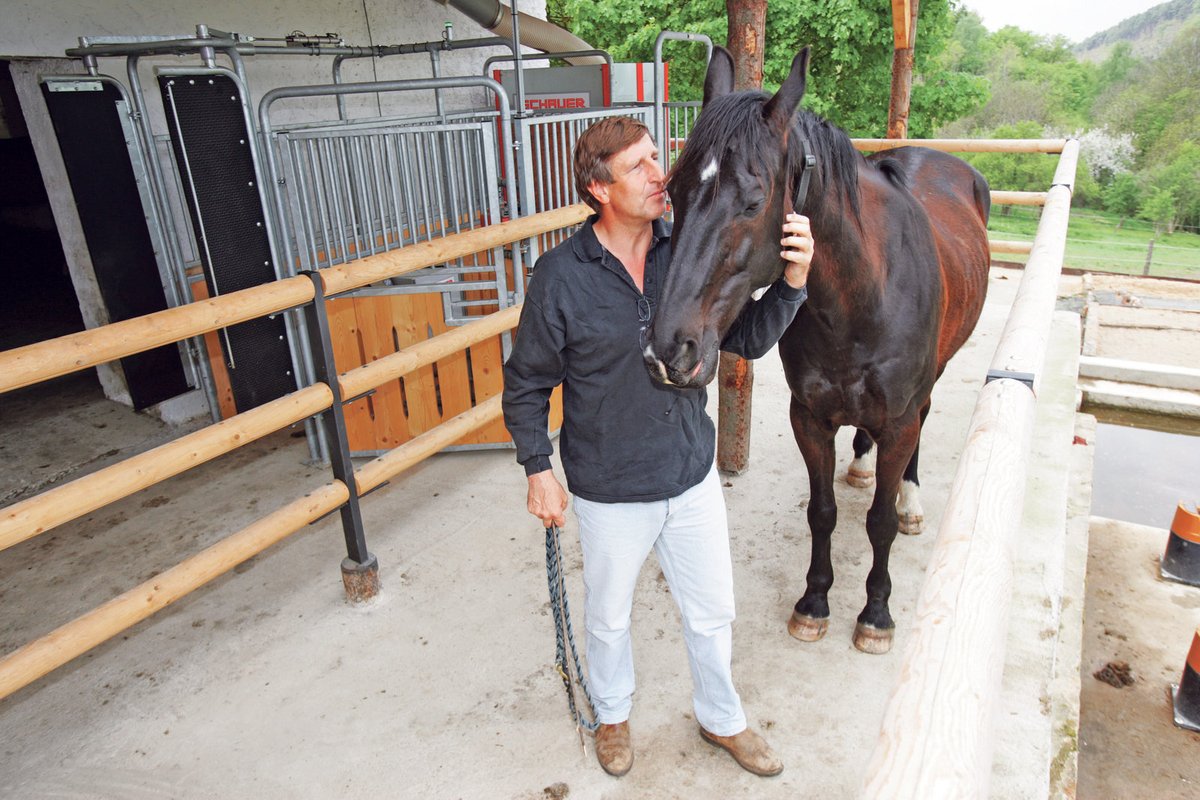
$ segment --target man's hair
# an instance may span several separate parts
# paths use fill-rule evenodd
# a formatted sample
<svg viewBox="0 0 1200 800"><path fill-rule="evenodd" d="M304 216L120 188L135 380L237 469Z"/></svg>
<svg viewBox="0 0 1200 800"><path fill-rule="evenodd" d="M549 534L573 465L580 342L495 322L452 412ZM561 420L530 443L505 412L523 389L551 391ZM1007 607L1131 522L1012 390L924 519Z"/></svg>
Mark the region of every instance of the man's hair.
<svg viewBox="0 0 1200 800"><path fill-rule="evenodd" d="M585 130L576 143L573 156L574 178L577 192L582 200L596 211L600 211L600 204L587 187L593 182L608 184L613 182L610 163L613 156L638 141L645 135L651 135L648 127L640 121L626 116L615 116L601 119Z"/></svg>

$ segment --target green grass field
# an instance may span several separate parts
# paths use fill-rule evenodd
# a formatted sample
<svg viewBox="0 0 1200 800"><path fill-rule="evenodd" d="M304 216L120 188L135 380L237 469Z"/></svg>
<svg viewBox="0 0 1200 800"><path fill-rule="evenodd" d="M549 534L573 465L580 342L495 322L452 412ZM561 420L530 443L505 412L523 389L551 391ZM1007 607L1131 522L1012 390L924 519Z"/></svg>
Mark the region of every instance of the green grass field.
<svg viewBox="0 0 1200 800"><path fill-rule="evenodd" d="M1142 275L1150 243L1154 236L1153 226L1142 220L1126 218L1123 222L1115 215L1093 209L1073 208L1069 225L1064 267L1090 271ZM1180 230L1173 234L1163 234L1155 239L1149 274L1153 276L1184 278L1200 281L1200 234ZM1041 208L993 206L988 230L993 239L1033 241ZM1024 262L1028 256L1011 254L997 254L997 259Z"/></svg>

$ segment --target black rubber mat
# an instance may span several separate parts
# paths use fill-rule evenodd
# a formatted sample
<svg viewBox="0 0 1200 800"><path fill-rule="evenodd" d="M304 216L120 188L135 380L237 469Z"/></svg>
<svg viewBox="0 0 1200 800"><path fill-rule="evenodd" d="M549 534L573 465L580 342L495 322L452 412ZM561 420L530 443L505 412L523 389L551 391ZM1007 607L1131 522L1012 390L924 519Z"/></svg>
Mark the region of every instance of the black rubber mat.
<svg viewBox="0 0 1200 800"><path fill-rule="evenodd" d="M167 304L116 104L121 98L119 91L109 83L90 82L102 91L53 91L43 83L43 93L57 137L102 300L112 323L166 309ZM140 410L189 390L176 344L171 344L120 359L134 407Z"/></svg>
<svg viewBox="0 0 1200 800"><path fill-rule="evenodd" d="M176 160L188 204L210 293L215 296L275 281L269 245L266 216L263 209L238 85L232 78L220 75L158 76ZM231 326L220 337L238 411L245 411L296 389L283 316L273 318L262 318Z"/></svg>

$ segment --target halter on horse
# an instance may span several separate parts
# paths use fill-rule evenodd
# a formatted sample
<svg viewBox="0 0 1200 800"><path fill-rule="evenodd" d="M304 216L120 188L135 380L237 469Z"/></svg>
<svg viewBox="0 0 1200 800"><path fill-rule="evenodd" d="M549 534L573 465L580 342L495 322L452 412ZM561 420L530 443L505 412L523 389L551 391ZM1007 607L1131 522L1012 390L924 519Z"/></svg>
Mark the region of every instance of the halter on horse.
<svg viewBox="0 0 1200 800"><path fill-rule="evenodd" d="M797 109L805 90L808 48L796 55L789 75L774 97L760 92L733 92L733 61L726 50L715 48L706 79L703 110L667 183L674 210L673 263L645 338L647 367L652 377L680 386L702 386L714 377L720 341L754 290L779 278L785 265L779 257L779 223L794 202L810 219L816 246L808 285L809 298L778 345L791 395L790 421L809 474L812 553L805 593L796 604L788 630L800 640L815 641L826 633L829 614L827 594L833 580L829 540L836 524L834 436L840 426L856 427L851 479L870 486L872 442L879 449L874 470L876 489L866 522L874 562L866 581L867 603L858 620L853 643L864 652L882 653L890 649L895 628L888 607L891 586L887 559L898 529L919 533L922 515L916 493L918 440L935 381L972 331L983 306L990 258L985 230L991 199L985 178L960 159L921 147L903 147L864 159L844 132L817 116ZM802 175L811 176L811 190L803 200L799 191ZM808 155L815 155L816 169L803 170Z"/></svg>

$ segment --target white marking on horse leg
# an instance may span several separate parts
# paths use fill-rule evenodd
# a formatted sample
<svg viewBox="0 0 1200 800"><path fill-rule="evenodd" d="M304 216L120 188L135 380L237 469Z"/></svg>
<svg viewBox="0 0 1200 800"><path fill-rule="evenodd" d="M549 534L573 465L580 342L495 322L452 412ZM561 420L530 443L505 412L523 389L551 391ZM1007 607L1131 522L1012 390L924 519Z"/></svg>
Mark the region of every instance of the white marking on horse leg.
<svg viewBox="0 0 1200 800"><path fill-rule="evenodd" d="M849 466L846 478L849 484L858 488L869 488L874 485L877 449L874 444L861 456L854 458Z"/></svg>
<svg viewBox="0 0 1200 800"><path fill-rule="evenodd" d="M706 182L714 177L718 171L718 163L715 157L714 157L703 170L700 177L701 182Z"/></svg>
<svg viewBox="0 0 1200 800"><path fill-rule="evenodd" d="M921 533L923 525L923 509L921 505L918 485L912 481L904 480L901 485L896 506L899 517L899 531L905 534L914 535Z"/></svg>

